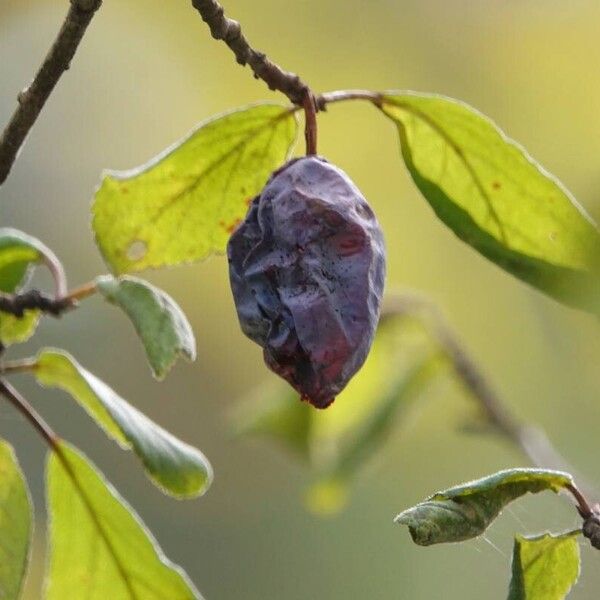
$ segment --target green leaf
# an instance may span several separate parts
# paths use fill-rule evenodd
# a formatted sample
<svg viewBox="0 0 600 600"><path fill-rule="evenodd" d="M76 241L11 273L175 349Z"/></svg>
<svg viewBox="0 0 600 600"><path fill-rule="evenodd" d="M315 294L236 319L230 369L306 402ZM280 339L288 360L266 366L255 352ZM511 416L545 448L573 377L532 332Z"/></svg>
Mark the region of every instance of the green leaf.
<svg viewBox="0 0 600 600"><path fill-rule="evenodd" d="M212 469L204 455L198 450L179 440L156 424L120 397L107 385L82 367L67 353L48 349L40 352L35 362L33 372L41 385L60 388L70 394L106 432L111 437L124 449L132 448L142 461L151 479L165 491L177 497L193 497L206 492L212 480Z"/></svg>
<svg viewBox="0 0 600 600"><path fill-rule="evenodd" d="M142 341L154 375L159 379L163 378L174 363L178 356L182 355L191 361L195 360L196 346L192 329L184 313L171 297L163 291L138 278L130 277L113 278L112 276L103 276L96 279L97 288L108 301L122 308L131 320Z"/></svg>
<svg viewBox="0 0 600 600"><path fill-rule="evenodd" d="M559 535L545 534L534 537L528 537L516 536L513 550L512 569L512 577L509 589L508 600L563 600L568 594L577 581L580 570L580 556L577 536L582 532L578 530Z"/></svg>
<svg viewBox="0 0 600 600"><path fill-rule="evenodd" d="M67 444L61 443L57 451L51 452L47 466L47 497L49 517L49 557L46 594L46 600L105 600L187 600L201 597L182 570L168 561L139 517L81 454Z"/></svg>
<svg viewBox="0 0 600 600"><path fill-rule="evenodd" d="M325 476L320 478L308 487L304 496L304 503L307 509L312 513L321 517L328 517L337 514L345 508L348 502L350 486L347 479L339 479L334 476L330 477Z"/></svg>
<svg viewBox="0 0 600 600"><path fill-rule="evenodd" d="M508 272L564 303L600 314L600 233L596 225L561 184L530 158L522 148L503 134L493 122L465 104L439 96L404 93L384 95L381 108L398 126L403 158L416 184L438 216L457 236Z"/></svg>
<svg viewBox="0 0 600 600"><path fill-rule="evenodd" d="M41 241L21 231L10 228L0 228L0 292L12 293L21 285L26 277L31 266L44 261L44 257L53 253Z"/></svg>
<svg viewBox="0 0 600 600"><path fill-rule="evenodd" d="M317 480L309 488L305 496L305 501L310 511L319 515L337 514L345 505L349 494L348 488L351 480L365 464L384 444L398 423L399 413L405 412L427 384L438 372L440 367L444 364L442 356L436 351L422 356L415 356L415 361L404 369L400 369L391 386L380 398L375 398L374 408L365 417L364 422L351 430L339 440L336 451L329 463L325 465Z"/></svg>
<svg viewBox="0 0 600 600"><path fill-rule="evenodd" d="M241 403L233 416L233 425L236 435L246 435L259 436L274 440L280 443L302 458L308 459L310 451L310 439L313 410L309 404L300 401L297 393L287 385L277 382L272 386L262 386Z"/></svg>
<svg viewBox="0 0 600 600"><path fill-rule="evenodd" d="M335 475L335 479L347 479L361 466L370 455L380 448L390 434L396 422L397 413L405 410L442 366L443 360L438 351L416 360L406 371L397 376L391 388L377 404L362 426L358 427L346 444L341 449L332 470ZM330 472L328 478L332 476Z"/></svg>
<svg viewBox="0 0 600 600"><path fill-rule="evenodd" d="M407 525L415 543L425 546L438 543L463 541L481 535L507 504L527 493L536 493L546 490L557 492L573 483L570 475L553 470L516 468L505 470L489 476L436 493L425 501L400 513L395 519L396 523Z"/></svg>
<svg viewBox="0 0 600 600"><path fill-rule="evenodd" d="M10 228L0 228L0 292L7 293L12 293L18 290L25 282L31 269L34 265L43 261L44 257L52 254L51 250L38 240L21 231ZM26 311L22 319L8 313L0 312L0 342L5 346L24 342L31 337L35 331L39 320L39 311L32 310Z"/></svg>
<svg viewBox="0 0 600 600"><path fill-rule="evenodd" d="M139 168L128 171L106 173L97 192L93 209L93 227L99 247L109 267L118 274L201 260L213 253L223 251L230 234L245 215L250 201L263 187L271 173L285 161L296 136L296 118L287 106L260 104L224 114L203 123L187 137Z"/></svg>
<svg viewBox="0 0 600 600"><path fill-rule="evenodd" d="M235 415L235 428L237 433L260 436L283 445L309 464L315 479L305 495L306 504L311 511L321 515L336 513L344 506L349 494L349 484L368 460L386 441L394 426L399 424L398 414L406 409L443 362L421 325L407 319L389 318L381 321L369 357L359 373L326 411L315 411L309 404L300 402L298 394L284 384L260 387L238 409Z"/></svg>
<svg viewBox="0 0 600 600"><path fill-rule="evenodd" d="M40 318L40 312L37 310L28 310L24 312L23 317L19 317L0 311L0 342L5 346L25 342L32 336L36 329Z"/></svg>
<svg viewBox="0 0 600 600"><path fill-rule="evenodd" d="M0 440L0 597L4 600L17 600L20 596L20 592L25 579L28 561L32 530L32 506L25 480L11 446L7 442Z"/></svg>

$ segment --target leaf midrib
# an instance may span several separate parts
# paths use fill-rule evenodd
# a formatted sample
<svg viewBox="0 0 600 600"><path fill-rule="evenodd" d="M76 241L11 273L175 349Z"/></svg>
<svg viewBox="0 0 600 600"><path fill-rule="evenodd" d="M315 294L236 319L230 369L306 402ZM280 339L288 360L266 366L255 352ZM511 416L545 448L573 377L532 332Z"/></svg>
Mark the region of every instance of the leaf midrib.
<svg viewBox="0 0 600 600"><path fill-rule="evenodd" d="M101 538L105 544L109 554L123 580L129 595L133 600L142 600L137 594L123 565L116 550L110 540L87 495L83 486L81 485L61 447L57 443L53 450L72 482L74 487L78 493L93 523L96 527Z"/></svg>
<svg viewBox="0 0 600 600"><path fill-rule="evenodd" d="M449 145L467 170L488 209L489 213L497 227L501 240L507 248L510 248L504 227L493 205L490 197L471 164L460 147L435 120L428 115L412 105L401 100L396 100L392 101L388 98L384 98L382 103L394 107L398 107L405 110L426 123Z"/></svg>
<svg viewBox="0 0 600 600"><path fill-rule="evenodd" d="M172 207L200 184L204 178L226 161L229 157L233 155L250 142L250 140L258 135L268 128L273 127L280 121L294 114L294 110L285 109L278 115L270 118L262 124L250 130L241 138L239 142L217 158L208 164L185 188L172 197L155 211L153 216L145 220L144 224L131 231L129 235L130 239L138 239L140 232L150 224L155 224L161 217L164 212ZM125 249L121 248L118 252L121 254L125 254Z"/></svg>

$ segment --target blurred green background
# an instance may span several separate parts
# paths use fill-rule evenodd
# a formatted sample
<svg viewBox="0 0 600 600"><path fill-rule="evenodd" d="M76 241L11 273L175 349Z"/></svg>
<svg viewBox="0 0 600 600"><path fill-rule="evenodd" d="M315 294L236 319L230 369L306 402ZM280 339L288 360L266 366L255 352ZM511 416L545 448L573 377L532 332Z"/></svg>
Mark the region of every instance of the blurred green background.
<svg viewBox="0 0 600 600"><path fill-rule="evenodd" d="M59 322L45 318L34 342L10 352L13 357L28 355L44 344L62 347L164 427L205 451L216 471L215 483L205 498L185 503L166 498L147 481L134 457L113 446L72 401L59 393L37 389L25 376L15 381L62 435L82 447L148 523L169 558L183 565L207 599L279 600L365 598L372 600L399 598L505 598L513 534L568 529L578 522L566 498L527 498L508 510L484 538L456 546L414 547L406 530L392 524L393 515L437 489L508 466L527 466L520 454L500 439L460 433L470 406L453 382L442 379L428 391L357 482L345 511L326 520L306 512L301 496L311 474L269 441L232 438L229 415L239 398L273 377L262 364L261 351L240 333L229 291L225 259L218 257L197 265L150 273L148 278L171 293L189 316L197 336L199 355L195 364L179 364L163 384L153 381L133 329L119 312L94 298ZM464 100L491 117L562 181L596 219L600 219L600 5L595 0L326 0L228 0L224 4L230 16L240 20L251 42L285 67L298 72L318 91L356 87L439 92ZM90 231L90 202L103 168L125 169L144 162L208 116L253 101L278 98L235 63L227 47L213 41L189 1L105 0L72 65L49 101L0 195L0 222L39 237L63 259L73 286L105 271ZM437 302L514 411L523 419L543 426L558 448L592 481L600 486L597 467L600 375L600 327L594 318L565 309L500 271L453 237L418 194L401 164L394 126L368 106L353 103L333 106L320 117L320 152L348 172L376 209L386 236L389 255L388 288L418 289ZM0 0L0 122L8 120L18 92L33 75L63 19L68 0ZM44 551L43 465L45 450L28 425L5 405L0 405L0 434L13 441L30 480L39 519L27 598L38 598ZM583 577L572 598L597 599L600 571L593 566L598 557L582 543Z"/></svg>

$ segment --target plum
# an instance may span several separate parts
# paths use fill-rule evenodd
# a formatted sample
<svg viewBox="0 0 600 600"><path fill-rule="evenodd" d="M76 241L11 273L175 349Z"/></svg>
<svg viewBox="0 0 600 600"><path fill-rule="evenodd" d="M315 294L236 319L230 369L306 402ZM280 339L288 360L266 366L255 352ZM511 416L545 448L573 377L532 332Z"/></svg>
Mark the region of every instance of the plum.
<svg viewBox="0 0 600 600"><path fill-rule="evenodd" d="M252 201L245 219L230 237L227 250L231 286L241 328L246 335L262 347L267 366L290 383L303 398L318 408L327 408L364 362L372 343L379 318L385 275L385 249L382 231L372 210L358 189L343 171L319 156L308 156L290 161L273 174L260 194Z"/></svg>

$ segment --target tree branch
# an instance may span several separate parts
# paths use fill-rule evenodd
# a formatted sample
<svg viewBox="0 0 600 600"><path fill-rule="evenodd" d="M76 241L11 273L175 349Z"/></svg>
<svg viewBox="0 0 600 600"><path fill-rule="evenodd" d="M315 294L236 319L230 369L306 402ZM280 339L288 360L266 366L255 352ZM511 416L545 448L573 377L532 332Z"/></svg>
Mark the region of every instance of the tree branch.
<svg viewBox="0 0 600 600"><path fill-rule="evenodd" d="M33 408L25 398L21 396L17 390L4 380L0 378L0 392L33 426L41 436L53 450L58 450L59 438L45 421L41 415Z"/></svg>
<svg viewBox="0 0 600 600"><path fill-rule="evenodd" d="M554 447L546 435L540 428L521 423L508 409L500 397L433 304L421 296L407 295L389 296L382 315L394 315L417 316L426 320L429 329L448 357L454 371L464 386L478 403L488 421L499 433L518 447L525 456L537 467L556 469L570 473L580 482L581 498L590 497L598 497L598 492L579 475ZM579 507L586 512L590 509L586 500L583 505L579 500Z"/></svg>
<svg viewBox="0 0 600 600"><path fill-rule="evenodd" d="M67 310L73 307L73 302L68 298L57 298L49 296L38 290L33 289L26 292L15 294L8 294L0 293L0 311L13 315L19 318L23 317L26 310L38 310L44 313L57 317Z"/></svg>
<svg viewBox="0 0 600 600"><path fill-rule="evenodd" d="M356 89L352 90L340 90L328 92L319 95L314 99L319 110L326 110L326 106L329 104L351 100L364 100L370 102L376 106L381 107L382 101L382 93L365 90Z"/></svg>
<svg viewBox="0 0 600 600"><path fill-rule="evenodd" d="M0 138L0 185L6 180L18 153L29 131L35 122L48 98L64 71L67 70L81 40L94 14L101 5L102 0L71 0L71 5L57 37L32 82L18 97L18 105Z"/></svg>
<svg viewBox="0 0 600 600"><path fill-rule="evenodd" d="M265 54L252 48L242 32L240 24L236 21L225 16L223 7L215 0L192 0L192 5L200 14L209 27L213 38L224 41L234 54L238 63L242 65L248 64L254 73L255 78L263 80L271 90L277 90L286 95L292 103L299 106L303 104L305 96L310 92L309 86L301 80L298 75L286 71L268 59Z"/></svg>
<svg viewBox="0 0 600 600"><path fill-rule="evenodd" d="M12 294L0 293L0 311L11 314L19 318L23 317L25 310L38 310L44 313L57 317L61 316L65 312L77 307L79 301L84 299L96 293L97 289L95 281L91 281L60 296L52 297L35 289L20 293Z"/></svg>

